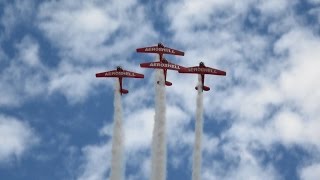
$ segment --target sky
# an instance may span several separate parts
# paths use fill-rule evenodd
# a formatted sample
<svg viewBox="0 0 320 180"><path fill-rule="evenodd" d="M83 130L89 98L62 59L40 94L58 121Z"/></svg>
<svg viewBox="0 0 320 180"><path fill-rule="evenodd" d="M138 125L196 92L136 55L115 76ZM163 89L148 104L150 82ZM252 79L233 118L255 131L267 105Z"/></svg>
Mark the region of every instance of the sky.
<svg viewBox="0 0 320 180"><path fill-rule="evenodd" d="M320 178L320 70L320 0L244 0L240 1L226 0L207 0L197 1L189 0L163 1L131 0L122 1L112 0L47 0L0 0L0 179L17 180L33 179L50 180L107 180L110 174L114 79L95 79L95 73L114 69L119 65L128 70L146 74L144 79L124 80L124 86L130 93L123 96L122 102L124 115L125 153L126 165L125 180L142 180L150 178L150 152L154 115L154 99L155 95L153 70L140 68L138 64L155 60L156 56L136 53L136 48L154 45L161 41L164 45L186 52L184 57L166 56L169 61L188 67L197 65L201 60L208 66L227 71L227 77L206 76L205 83L212 89L204 94L204 125L202 175L203 180L223 179L230 180L315 180ZM168 79L174 85L166 87L167 121L167 180L191 179L192 154L194 139L194 129L197 76L168 71Z"/></svg>

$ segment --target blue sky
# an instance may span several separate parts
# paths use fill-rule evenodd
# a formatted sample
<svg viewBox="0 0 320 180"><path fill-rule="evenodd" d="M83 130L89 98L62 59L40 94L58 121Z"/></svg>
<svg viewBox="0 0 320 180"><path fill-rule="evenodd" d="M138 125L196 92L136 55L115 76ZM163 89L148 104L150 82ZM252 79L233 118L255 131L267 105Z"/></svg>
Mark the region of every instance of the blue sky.
<svg viewBox="0 0 320 180"><path fill-rule="evenodd" d="M123 85L131 91L123 97L124 122L125 130L126 179L133 180L150 179L150 150L154 111L154 76L152 70L142 69L137 64L154 60L155 56L135 53L136 48L156 44L160 41L166 45L185 51L185 57L166 56L173 62L185 66L195 66L202 60L209 66L227 71L227 77L206 77L206 83L212 90L204 93L204 137L202 178L206 180L217 179L261 180L268 179L283 180L314 180L320 178L320 104L320 70L320 36L320 0L314 0L244 0L240 1L224 0L208 0L200 1L184 0L155 2L134 0L120 1L85 0L49 1L0 0L0 179L20 180L25 179L67 180L71 179L86 180L108 179L110 172L110 156L113 113L113 79L95 79L95 73L113 69L119 65L129 70L144 73L146 78L142 80L125 80ZM170 70L167 77L174 85L167 88L167 179L190 179L196 98L196 76L179 74Z"/></svg>

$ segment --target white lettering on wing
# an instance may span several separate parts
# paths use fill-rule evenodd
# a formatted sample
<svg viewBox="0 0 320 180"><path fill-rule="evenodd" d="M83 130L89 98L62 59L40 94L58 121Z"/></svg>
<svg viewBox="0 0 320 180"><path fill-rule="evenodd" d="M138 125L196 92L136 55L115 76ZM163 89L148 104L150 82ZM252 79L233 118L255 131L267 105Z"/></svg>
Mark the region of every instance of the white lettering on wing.
<svg viewBox="0 0 320 180"><path fill-rule="evenodd" d="M105 76L127 76L134 77L135 76L134 73L130 72L118 71L114 72L107 72L106 71Z"/></svg>
<svg viewBox="0 0 320 180"><path fill-rule="evenodd" d="M189 72L193 72L208 73L217 73L217 71L213 69L205 68L189 68L188 70Z"/></svg>
<svg viewBox="0 0 320 180"><path fill-rule="evenodd" d="M173 49L165 48L153 47L151 48L145 48L146 53L147 52L151 51L158 52L170 53L175 54L175 51Z"/></svg>
<svg viewBox="0 0 320 180"><path fill-rule="evenodd" d="M170 64L164 63L154 62L156 63L152 63L151 62L150 67L155 67L166 68L170 68L179 70L180 68L180 66L174 64Z"/></svg>

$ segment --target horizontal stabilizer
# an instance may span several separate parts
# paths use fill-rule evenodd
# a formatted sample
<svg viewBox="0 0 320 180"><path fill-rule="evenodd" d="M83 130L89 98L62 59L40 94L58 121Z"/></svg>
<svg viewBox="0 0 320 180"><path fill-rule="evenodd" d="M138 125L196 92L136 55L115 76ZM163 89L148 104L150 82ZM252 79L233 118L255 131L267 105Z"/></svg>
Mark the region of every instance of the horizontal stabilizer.
<svg viewBox="0 0 320 180"><path fill-rule="evenodd" d="M121 89L120 93L121 91L121 94L127 94L129 91L125 89Z"/></svg>
<svg viewBox="0 0 320 180"><path fill-rule="evenodd" d="M203 91L209 91L210 89L210 87L204 86L203 85L203 89L202 87ZM194 88L196 89L197 90L198 90L198 86Z"/></svg>
<svg viewBox="0 0 320 180"><path fill-rule="evenodd" d="M171 82L167 81L165 83L166 86L171 86L173 84Z"/></svg>
<svg viewBox="0 0 320 180"><path fill-rule="evenodd" d="M203 90L205 91L209 91L211 89L209 87L205 86L203 86Z"/></svg>
<svg viewBox="0 0 320 180"><path fill-rule="evenodd" d="M167 81L165 83L166 86L171 86L173 84L171 82ZM157 81L157 84L160 84L160 81Z"/></svg>

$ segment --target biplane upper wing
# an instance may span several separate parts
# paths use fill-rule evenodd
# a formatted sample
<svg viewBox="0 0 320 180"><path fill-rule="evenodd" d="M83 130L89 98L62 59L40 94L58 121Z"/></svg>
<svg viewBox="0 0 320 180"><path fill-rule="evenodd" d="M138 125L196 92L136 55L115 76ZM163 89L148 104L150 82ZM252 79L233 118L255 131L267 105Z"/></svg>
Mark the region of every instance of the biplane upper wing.
<svg viewBox="0 0 320 180"><path fill-rule="evenodd" d="M208 67L204 67L194 66L195 67L181 68L183 69L179 70L179 73L184 73L201 74L210 74L215 75L226 76L226 72L221 70L216 69Z"/></svg>
<svg viewBox="0 0 320 180"><path fill-rule="evenodd" d="M184 68L184 67L177 64L176 64L169 62L147 62L149 63L144 63L140 64L140 67L147 68L162 69L166 69L175 70L179 71L179 70Z"/></svg>
<svg viewBox="0 0 320 180"><path fill-rule="evenodd" d="M110 71L109 71L98 73L97 72L96 77L118 77L135 78L144 78L144 75L139 73L129 71L125 70L120 71L114 70Z"/></svg>
<svg viewBox="0 0 320 180"><path fill-rule="evenodd" d="M136 49L137 52L140 53L150 53L167 54L176 55L180 56L184 56L184 52L182 52L182 51L167 47L149 46L151 47L145 47Z"/></svg>

